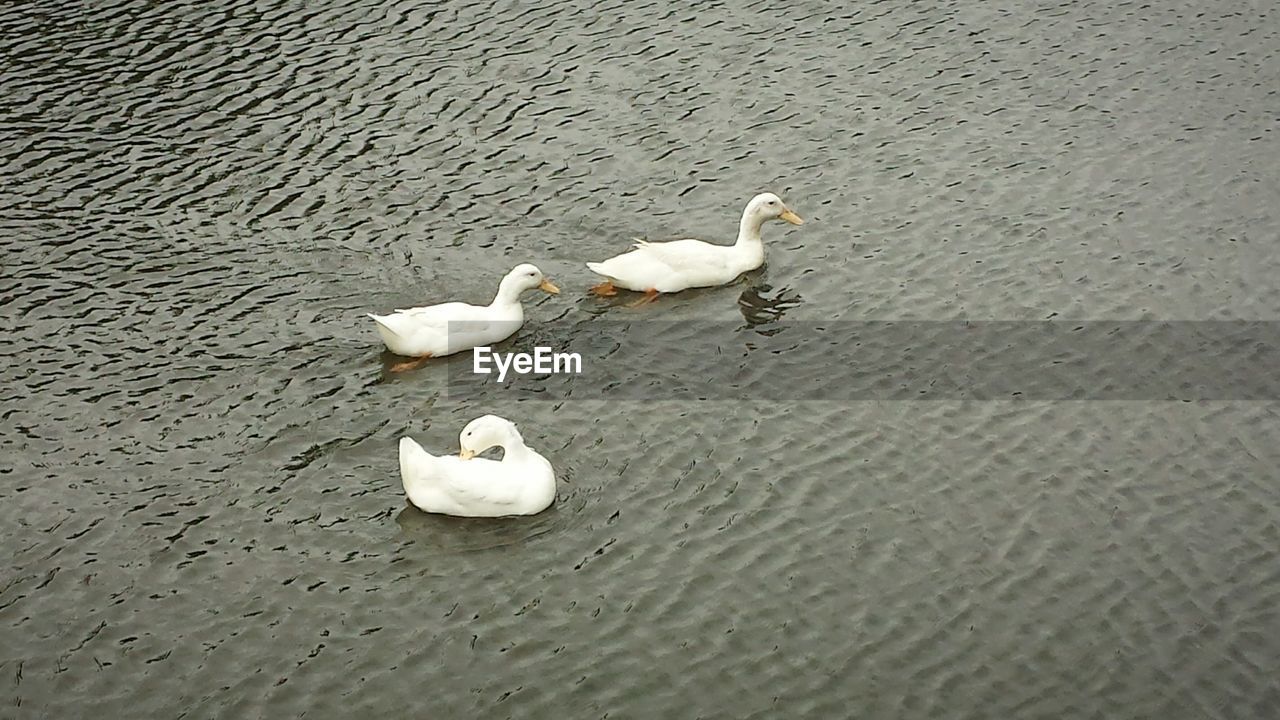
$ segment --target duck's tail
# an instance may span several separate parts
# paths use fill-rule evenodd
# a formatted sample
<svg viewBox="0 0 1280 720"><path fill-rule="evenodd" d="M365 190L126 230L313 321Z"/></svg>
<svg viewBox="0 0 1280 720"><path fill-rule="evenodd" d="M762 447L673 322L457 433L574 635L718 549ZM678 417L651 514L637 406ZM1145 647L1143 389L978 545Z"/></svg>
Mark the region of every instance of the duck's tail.
<svg viewBox="0 0 1280 720"><path fill-rule="evenodd" d="M383 316L367 313L367 317L371 318L378 326L378 330L388 332L395 336L400 335L395 326L395 320L398 319L396 315L389 315Z"/></svg>
<svg viewBox="0 0 1280 720"><path fill-rule="evenodd" d="M399 443L399 461L402 480L406 485L412 481L420 479L424 474L423 469L425 464L436 458L410 437L402 437Z"/></svg>
<svg viewBox="0 0 1280 720"><path fill-rule="evenodd" d="M411 438L406 436L401 438L399 445L399 452L402 472L406 463L410 463L416 460L430 459L435 457L425 450L421 445Z"/></svg>
<svg viewBox="0 0 1280 720"><path fill-rule="evenodd" d="M400 314L392 314L383 316L367 314L376 324L376 329L385 346L394 353L409 356L421 354L421 349L414 346L413 339L413 329L412 322L407 316Z"/></svg>

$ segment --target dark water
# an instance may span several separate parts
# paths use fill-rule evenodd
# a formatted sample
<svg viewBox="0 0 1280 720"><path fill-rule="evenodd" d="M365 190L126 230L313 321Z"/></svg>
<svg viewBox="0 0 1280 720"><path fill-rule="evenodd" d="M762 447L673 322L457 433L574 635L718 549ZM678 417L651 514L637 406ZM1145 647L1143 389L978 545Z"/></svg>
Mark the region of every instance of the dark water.
<svg viewBox="0 0 1280 720"><path fill-rule="evenodd" d="M1095 2L998 6L983 2L601 3L15 2L0 7L0 232L3 236L0 509L0 717L452 717L1273 718L1280 714L1280 401L1048 401L788 401L784 387L758 398L517 401L490 387L459 398L439 366L392 377L365 312L446 299L485 300L506 268L532 259L567 290L532 303L518 345L560 329L656 318L730 324L742 320L1277 320L1280 316L1280 11L1265 3ZM396 439L409 432L431 448L452 449L462 423L487 411L513 418L562 473L558 504L535 518L480 522L427 516L405 506L396 469ZM780 192L809 223L766 228L769 266L737 286L690 293L633 311L581 295L593 279L580 263L616 253L634 236L731 238L744 200L763 188Z"/></svg>

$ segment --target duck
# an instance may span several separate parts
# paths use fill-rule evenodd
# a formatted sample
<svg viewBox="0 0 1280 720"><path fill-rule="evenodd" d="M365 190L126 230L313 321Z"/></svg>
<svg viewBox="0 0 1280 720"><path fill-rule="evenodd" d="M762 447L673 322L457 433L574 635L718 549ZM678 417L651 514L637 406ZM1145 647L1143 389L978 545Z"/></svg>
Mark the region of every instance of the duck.
<svg viewBox="0 0 1280 720"><path fill-rule="evenodd" d="M515 423L495 415L485 415L468 422L459 435L460 451L458 455L434 456L410 437L402 437L399 444L399 459L402 482L408 501L423 512L466 517L499 517L537 514L551 505L556 496L556 481L553 467L547 459L526 445ZM475 456L495 446L501 446L504 454L501 460L491 460Z"/></svg>
<svg viewBox="0 0 1280 720"><path fill-rule="evenodd" d="M388 315L367 314L376 324L377 330L385 346L393 353L415 359L393 365L390 370L397 372L414 368L433 357L440 357L499 342L511 336L523 325L524 313L519 296L527 290L538 289L555 296L560 290L536 265L525 263L516 266L502 279L492 302L486 307L457 302L397 310Z"/></svg>
<svg viewBox="0 0 1280 720"><path fill-rule="evenodd" d="M685 239L666 242L636 241L632 250L600 262L585 263L590 271L605 278L604 282L592 287L590 291L599 296L607 297L615 295L618 288L645 293L633 306L655 301L659 294L679 292L686 289L727 284L742 274L761 266L764 261L764 249L760 230L767 221L781 220L797 226L804 223L803 219L787 207L775 193L765 192L755 196L747 203L741 218L736 242L730 246L714 244L694 239Z"/></svg>

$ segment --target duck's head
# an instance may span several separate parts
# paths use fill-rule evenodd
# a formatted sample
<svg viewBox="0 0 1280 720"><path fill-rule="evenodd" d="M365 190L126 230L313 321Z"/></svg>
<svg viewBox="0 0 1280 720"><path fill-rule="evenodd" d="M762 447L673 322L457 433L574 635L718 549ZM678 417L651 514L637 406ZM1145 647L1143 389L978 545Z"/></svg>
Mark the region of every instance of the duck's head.
<svg viewBox="0 0 1280 720"><path fill-rule="evenodd" d="M760 223L771 220L782 220L794 225L801 225L805 222L795 213L789 209L777 195L769 192L765 192L755 196L748 204L744 214L751 219Z"/></svg>
<svg viewBox="0 0 1280 720"><path fill-rule="evenodd" d="M514 298L524 291L537 288L551 294L558 294L561 290L548 279L536 265L525 263L516 266L505 276L500 285L500 289L504 295Z"/></svg>
<svg viewBox="0 0 1280 720"><path fill-rule="evenodd" d="M460 450L459 457L465 461L497 445L505 447L513 441L523 442L515 424L503 418L493 415L485 415L472 421L465 426L459 435Z"/></svg>

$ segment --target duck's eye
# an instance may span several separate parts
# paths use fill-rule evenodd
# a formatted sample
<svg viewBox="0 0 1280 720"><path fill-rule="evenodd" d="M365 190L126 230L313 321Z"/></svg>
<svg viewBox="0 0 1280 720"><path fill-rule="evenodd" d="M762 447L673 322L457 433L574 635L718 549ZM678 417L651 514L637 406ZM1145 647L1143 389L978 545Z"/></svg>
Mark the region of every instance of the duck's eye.
<svg viewBox="0 0 1280 720"><path fill-rule="evenodd" d="M771 200L767 203L771 206L773 206L777 204L776 201Z"/></svg>

